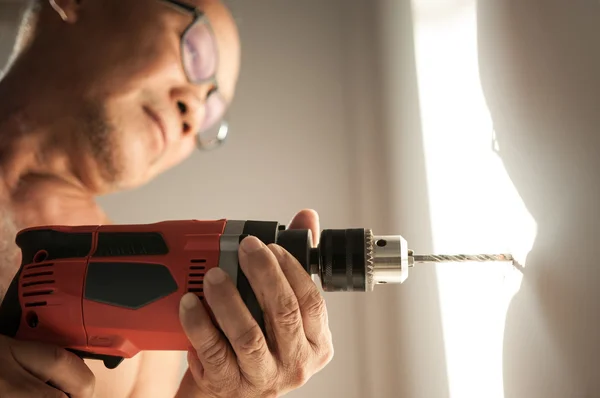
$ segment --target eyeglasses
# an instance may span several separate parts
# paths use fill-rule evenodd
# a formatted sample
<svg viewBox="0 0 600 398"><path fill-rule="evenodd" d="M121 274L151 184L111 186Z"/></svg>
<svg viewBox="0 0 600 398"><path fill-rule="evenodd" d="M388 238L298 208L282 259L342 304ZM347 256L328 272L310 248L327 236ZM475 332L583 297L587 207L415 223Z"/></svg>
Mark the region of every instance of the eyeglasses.
<svg viewBox="0 0 600 398"><path fill-rule="evenodd" d="M215 88L210 91L205 102L205 118L196 136L196 144L199 149L206 150L212 149L222 144L226 138L229 130L229 124L224 118L227 108L227 104L218 89L216 78L219 58L217 41L209 21L203 12L196 7L176 0L158 0L182 12L192 16L192 22L186 29L181 38L181 50L182 64L188 80L193 84L212 84Z"/></svg>

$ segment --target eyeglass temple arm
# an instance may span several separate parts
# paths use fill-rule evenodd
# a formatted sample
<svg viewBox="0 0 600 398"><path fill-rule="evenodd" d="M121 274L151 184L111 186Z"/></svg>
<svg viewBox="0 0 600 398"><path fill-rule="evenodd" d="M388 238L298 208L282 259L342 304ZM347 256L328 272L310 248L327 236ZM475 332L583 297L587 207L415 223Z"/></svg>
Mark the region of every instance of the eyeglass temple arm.
<svg viewBox="0 0 600 398"><path fill-rule="evenodd" d="M168 5L178 10L178 11L182 11L187 13L191 13L197 15L202 13L194 6L190 4L176 0L159 0Z"/></svg>

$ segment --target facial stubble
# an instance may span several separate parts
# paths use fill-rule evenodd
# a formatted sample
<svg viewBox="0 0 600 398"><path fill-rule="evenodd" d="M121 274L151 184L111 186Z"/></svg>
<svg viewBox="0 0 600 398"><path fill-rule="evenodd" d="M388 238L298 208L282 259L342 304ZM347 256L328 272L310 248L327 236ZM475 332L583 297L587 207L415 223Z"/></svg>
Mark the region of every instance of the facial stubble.
<svg viewBox="0 0 600 398"><path fill-rule="evenodd" d="M119 142L115 135L118 131L110 121L105 107L100 103L88 103L84 108L82 115L83 124L85 129L85 137L92 157L95 161L98 168L98 173L103 182L108 185L113 186L118 185L121 180L124 173L124 163L120 155L122 152L119 147Z"/></svg>

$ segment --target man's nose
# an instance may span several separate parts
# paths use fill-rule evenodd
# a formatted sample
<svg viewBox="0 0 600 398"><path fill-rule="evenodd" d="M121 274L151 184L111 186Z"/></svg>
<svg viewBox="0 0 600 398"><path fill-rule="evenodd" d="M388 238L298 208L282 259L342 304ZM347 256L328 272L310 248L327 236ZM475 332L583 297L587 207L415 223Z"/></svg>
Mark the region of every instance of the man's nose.
<svg viewBox="0 0 600 398"><path fill-rule="evenodd" d="M175 102L179 115L181 136L193 135L198 133L205 111L204 109L205 105L195 93L190 90L176 90L172 96Z"/></svg>

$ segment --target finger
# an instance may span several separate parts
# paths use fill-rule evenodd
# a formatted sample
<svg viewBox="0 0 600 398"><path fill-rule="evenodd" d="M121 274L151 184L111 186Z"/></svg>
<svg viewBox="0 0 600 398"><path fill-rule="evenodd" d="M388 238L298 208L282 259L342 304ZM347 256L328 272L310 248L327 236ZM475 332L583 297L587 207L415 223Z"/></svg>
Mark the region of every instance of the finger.
<svg viewBox="0 0 600 398"><path fill-rule="evenodd" d="M299 304L304 332L307 339L313 346L313 348L317 348L321 346L328 346L331 339L331 334L328 325L328 317L325 300L324 299L310 276L296 259L287 251L280 246L274 244L269 247L279 262L282 271L288 281L296 296Z"/></svg>
<svg viewBox="0 0 600 398"><path fill-rule="evenodd" d="M297 213L290 222L288 228L291 229L306 229L311 230L312 236L313 245L317 244L320 238L320 225L318 213L315 211L310 209L306 209Z"/></svg>
<svg viewBox="0 0 600 398"><path fill-rule="evenodd" d="M21 369L21 372L11 377L10 384L8 387L0 388L0 397L23 398L39 397L58 398L67 398L68 396L63 392L48 385L25 370Z"/></svg>
<svg viewBox="0 0 600 398"><path fill-rule="evenodd" d="M248 380L257 382L268 377L275 377L277 369L275 361L270 351L265 338L261 329L244 303L238 291L228 276L220 268L213 268L206 275L204 290L207 301L223 332L227 337L238 359L238 363L242 373Z"/></svg>
<svg viewBox="0 0 600 398"><path fill-rule="evenodd" d="M81 358L74 354L59 347L35 342L25 342L14 340L10 345L12 354L14 358L19 364L23 368L42 381L50 383L57 388L73 398L90 398L94 395L95 379L94 375Z"/></svg>
<svg viewBox="0 0 600 398"><path fill-rule="evenodd" d="M192 293L188 293L181 298L180 305L180 318L183 329L188 339L196 352L199 361L203 368L203 372L193 372L195 378L199 375L212 381L223 382L230 382L239 378L239 372L234 353L225 338L214 324L208 313L196 295ZM197 383L202 381L197 379Z"/></svg>
<svg viewBox="0 0 600 398"><path fill-rule="evenodd" d="M303 329L301 315L298 301L281 268L274 254L257 238L250 236L241 241L239 257L240 265L250 284L265 315L266 321L270 327L272 332L273 343L280 359L285 363L297 360L297 355L303 347L306 342Z"/></svg>

